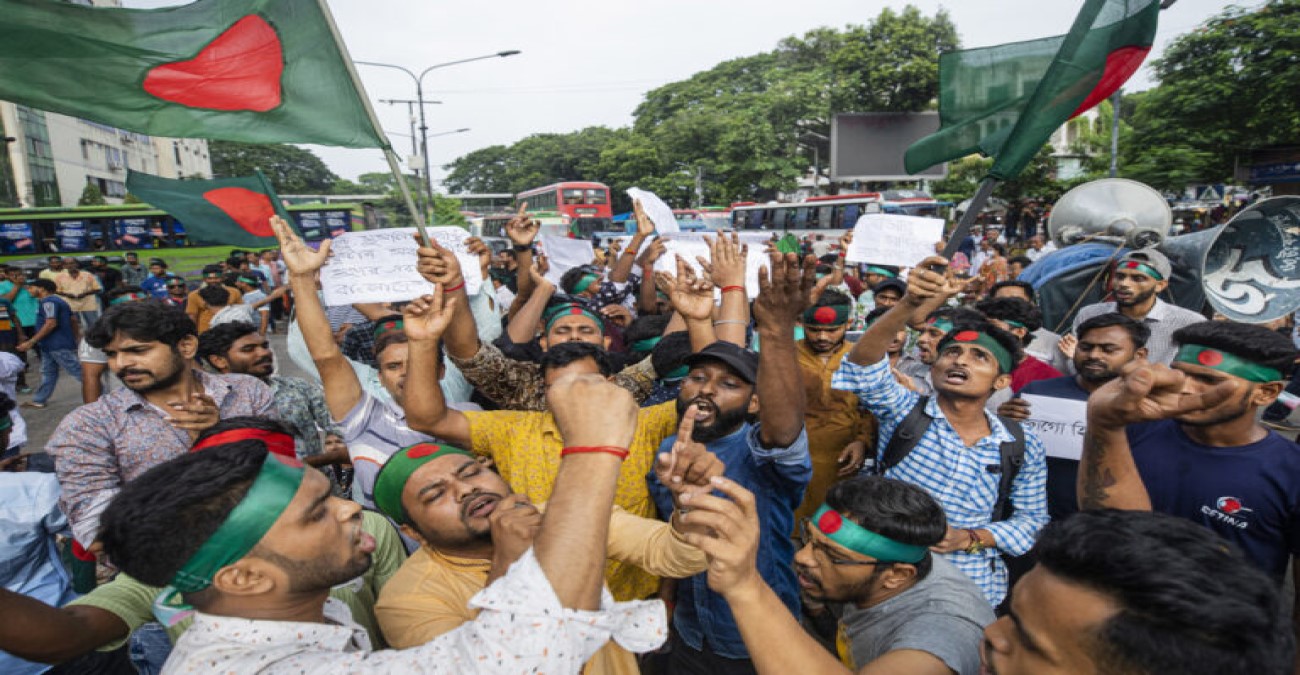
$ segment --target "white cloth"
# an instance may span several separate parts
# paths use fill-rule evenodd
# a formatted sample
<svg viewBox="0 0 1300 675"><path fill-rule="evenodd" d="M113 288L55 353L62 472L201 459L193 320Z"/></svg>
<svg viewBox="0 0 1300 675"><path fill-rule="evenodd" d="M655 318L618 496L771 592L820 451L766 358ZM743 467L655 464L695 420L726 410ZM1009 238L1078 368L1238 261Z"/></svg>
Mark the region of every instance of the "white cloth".
<svg viewBox="0 0 1300 675"><path fill-rule="evenodd" d="M1031 247L1025 250L1024 255L1034 262L1046 255L1058 249L1053 241L1048 241L1041 250L1037 250Z"/></svg>
<svg viewBox="0 0 1300 675"><path fill-rule="evenodd" d="M16 383L18 375L24 370L25 366L24 362L14 354L6 352L0 352L0 391L17 403ZM19 412L20 408L16 407L8 414L13 424L7 449L19 447L27 442L27 425Z"/></svg>
<svg viewBox="0 0 1300 675"><path fill-rule="evenodd" d="M504 576L471 598L470 606L481 610L475 619L416 648L373 652L366 631L351 619L344 604L330 598L324 608L328 624L244 619L196 613L194 623L178 640L163 670L165 675L184 673L307 673L325 675L369 673L454 674L574 673L611 638L630 651L643 652L657 648L666 639L666 613L661 601L614 603L608 592L603 592L600 611L567 610L561 605L531 548Z"/></svg>
<svg viewBox="0 0 1300 675"><path fill-rule="evenodd" d="M257 312L250 305L241 303L224 307L216 313L209 324L209 328L228 323L242 322L251 324L256 327L260 325L260 318Z"/></svg>

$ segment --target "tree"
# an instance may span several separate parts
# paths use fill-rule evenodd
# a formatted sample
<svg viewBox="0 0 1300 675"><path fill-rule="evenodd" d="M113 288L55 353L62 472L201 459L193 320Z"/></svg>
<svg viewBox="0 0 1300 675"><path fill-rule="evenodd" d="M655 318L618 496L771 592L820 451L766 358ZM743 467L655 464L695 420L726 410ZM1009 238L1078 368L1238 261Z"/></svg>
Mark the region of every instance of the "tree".
<svg viewBox="0 0 1300 675"><path fill-rule="evenodd" d="M95 183L87 183L78 201L78 206L89 206L104 205L107 203L102 192Z"/></svg>
<svg viewBox="0 0 1300 675"><path fill-rule="evenodd" d="M283 194L328 194L338 178L313 152L295 146L280 144L253 144L214 140L208 142L214 176L219 177L249 176L258 168L266 175L277 192Z"/></svg>

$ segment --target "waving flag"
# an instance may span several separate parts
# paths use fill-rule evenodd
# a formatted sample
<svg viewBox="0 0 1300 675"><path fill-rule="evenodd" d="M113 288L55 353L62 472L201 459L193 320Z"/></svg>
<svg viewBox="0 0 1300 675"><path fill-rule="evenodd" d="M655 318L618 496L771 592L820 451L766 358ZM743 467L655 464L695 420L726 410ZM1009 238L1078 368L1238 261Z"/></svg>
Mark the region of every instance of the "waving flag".
<svg viewBox="0 0 1300 675"><path fill-rule="evenodd" d="M268 180L260 171L249 177L202 180L176 180L130 171L126 184L129 192L151 205L167 213L182 223L191 243L209 245L227 245L252 248L277 247L277 240L268 222L271 217L278 214L290 223L295 222L286 213Z"/></svg>
<svg viewBox="0 0 1300 675"><path fill-rule="evenodd" d="M62 113L145 134L172 137L192 137L257 143L296 142L351 147L387 147L383 133L373 125L362 93L354 83L344 46L337 40L322 0L200 0L181 6L149 10L87 6L47 0L0 0L0 98L35 108Z"/></svg>
<svg viewBox="0 0 1300 675"><path fill-rule="evenodd" d="M939 131L914 143L905 153L905 166L909 174L977 152L996 159L990 175L1002 181L1015 177L1063 123L1091 108L1114 93L1139 68L1152 46L1160 8L1158 0L1087 0L1067 35L1019 43L945 53L940 58Z"/></svg>

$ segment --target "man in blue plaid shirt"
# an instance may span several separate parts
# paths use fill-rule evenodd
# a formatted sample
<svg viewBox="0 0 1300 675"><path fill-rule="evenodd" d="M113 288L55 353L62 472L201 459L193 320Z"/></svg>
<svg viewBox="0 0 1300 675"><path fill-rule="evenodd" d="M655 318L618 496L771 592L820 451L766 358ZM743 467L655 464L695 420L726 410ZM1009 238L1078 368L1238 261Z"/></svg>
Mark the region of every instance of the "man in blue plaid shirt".
<svg viewBox="0 0 1300 675"><path fill-rule="evenodd" d="M1013 441L1013 435L996 416L985 411L985 403L996 390L1010 386L1010 373L1024 356L1016 338L983 320L955 325L940 342L930 376L936 392L925 407L932 421L908 456L885 472L886 476L926 488L943 506L949 522L948 535L934 548L974 580L993 607L1001 604L1008 591L1008 572L1000 554L1021 555L1028 551L1048 519L1045 496L1046 466L1043 444L1032 432L1026 431L1024 460L1009 493L1014 512L1007 520L992 522L1001 472L1001 444ZM946 259L929 258L911 272L907 293L898 304L872 324L834 374L831 387L855 393L879 421L878 460L898 426L921 397L900 384L891 372L885 351L896 333L904 328L918 308L924 312L936 299L957 293L956 283L929 269L929 265L947 265Z"/></svg>

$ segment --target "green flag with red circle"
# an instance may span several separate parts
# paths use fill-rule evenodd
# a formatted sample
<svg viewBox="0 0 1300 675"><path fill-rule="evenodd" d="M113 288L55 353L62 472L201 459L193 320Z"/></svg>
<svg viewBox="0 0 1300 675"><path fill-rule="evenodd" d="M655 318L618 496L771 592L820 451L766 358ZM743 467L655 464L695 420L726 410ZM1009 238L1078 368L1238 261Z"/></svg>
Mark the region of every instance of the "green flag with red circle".
<svg viewBox="0 0 1300 675"><path fill-rule="evenodd" d="M362 93L353 79L345 47L337 40L322 0L200 0L180 6L149 10L90 6L47 0L0 0L0 98L34 108L66 114L153 136L201 138L258 143L309 143L349 147L387 147L385 137L372 121Z"/></svg>
<svg viewBox="0 0 1300 675"><path fill-rule="evenodd" d="M989 176L1006 181L1018 175L1062 124L1097 105L1119 89L1140 66L1152 47L1158 21L1160 0L1086 0L1068 34L1018 43L943 53L939 63L939 96L940 130L912 144L905 153L905 168L913 174L934 165L976 153L996 158Z"/></svg>
<svg viewBox="0 0 1300 675"><path fill-rule="evenodd" d="M181 223L189 243L205 245L226 245L251 248L270 248L279 246L270 225L270 217L279 215L292 225L294 221L284 209L268 180L260 171L249 177L197 180L174 180L130 170L126 184L128 191L145 202L167 213Z"/></svg>

